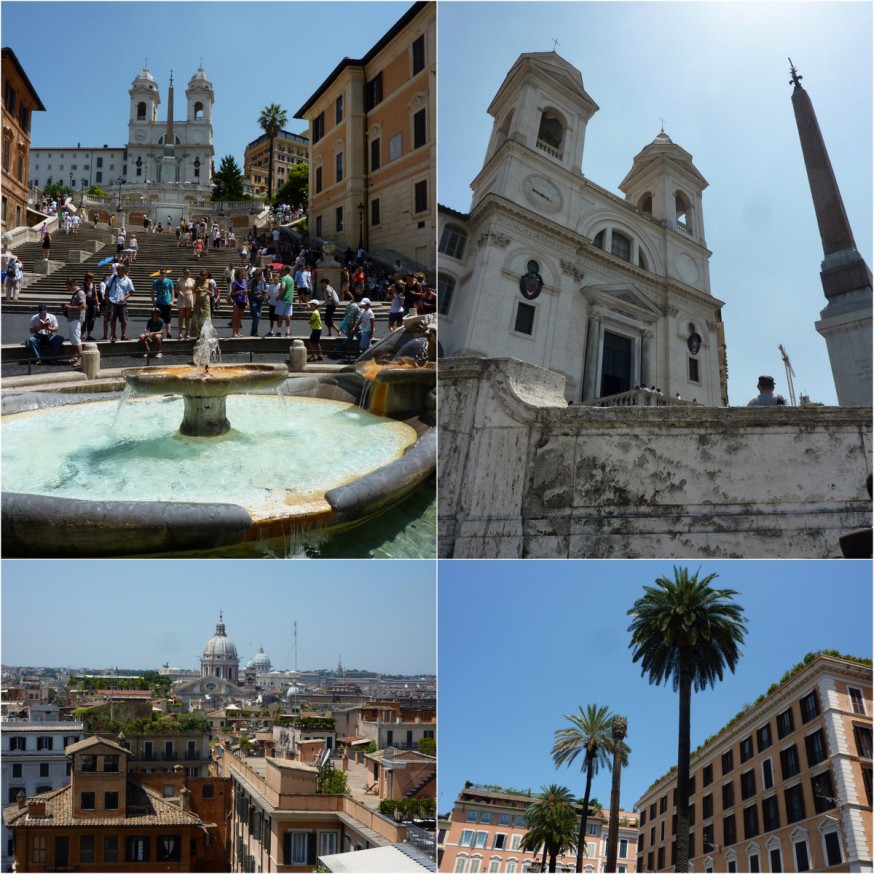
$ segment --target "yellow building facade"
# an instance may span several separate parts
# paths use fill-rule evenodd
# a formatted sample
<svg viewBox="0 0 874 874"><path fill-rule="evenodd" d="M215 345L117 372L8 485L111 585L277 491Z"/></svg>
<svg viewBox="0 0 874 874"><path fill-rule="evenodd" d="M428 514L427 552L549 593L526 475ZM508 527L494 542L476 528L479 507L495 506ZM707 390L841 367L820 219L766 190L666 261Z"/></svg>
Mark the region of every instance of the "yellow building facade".
<svg viewBox="0 0 874 874"><path fill-rule="evenodd" d="M3 104L2 109L2 232L26 224L30 136L32 112L46 110L12 49L4 47L2 51Z"/></svg>
<svg viewBox="0 0 874 874"><path fill-rule="evenodd" d="M311 236L332 240L339 248L363 246L369 253L398 257L420 269L433 270L435 263L436 211L436 3L416 2L362 59L345 58L295 115L308 121L310 148L308 221Z"/></svg>
<svg viewBox="0 0 874 874"><path fill-rule="evenodd" d="M291 167L297 164L306 162L308 157L308 142L307 137L282 130L276 136L273 143L274 169L273 184L270 196L274 195L288 180L288 174ZM266 132L247 145L244 154L244 176L248 180L253 196L266 197L269 175L270 139Z"/></svg>

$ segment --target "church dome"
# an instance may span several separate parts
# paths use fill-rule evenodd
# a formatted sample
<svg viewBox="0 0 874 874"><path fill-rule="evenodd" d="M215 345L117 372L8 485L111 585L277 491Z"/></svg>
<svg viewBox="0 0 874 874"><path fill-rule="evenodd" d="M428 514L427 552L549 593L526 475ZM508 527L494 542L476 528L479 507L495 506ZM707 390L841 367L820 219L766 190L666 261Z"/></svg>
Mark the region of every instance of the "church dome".
<svg viewBox="0 0 874 874"><path fill-rule="evenodd" d="M148 68L144 66L143 70L138 75L133 82L131 86L135 89L140 88L145 88L151 90L157 90L157 83Z"/></svg>
<svg viewBox="0 0 874 874"><path fill-rule="evenodd" d="M203 651L203 658L208 660L218 658L238 660L237 650L232 640L227 637L224 624L222 620L222 616L220 613L220 619L216 626L216 630L215 634L206 644Z"/></svg>
<svg viewBox="0 0 874 874"><path fill-rule="evenodd" d="M201 66L200 66L197 71L188 83L188 88L204 88L208 90L212 89L212 84Z"/></svg>
<svg viewBox="0 0 874 874"><path fill-rule="evenodd" d="M652 142L654 144L660 145L664 145L673 144L673 142L663 129L662 129Z"/></svg>
<svg viewBox="0 0 874 874"><path fill-rule="evenodd" d="M259 673L266 673L270 671L272 667L270 659L264 652L262 644L253 660L254 665Z"/></svg>

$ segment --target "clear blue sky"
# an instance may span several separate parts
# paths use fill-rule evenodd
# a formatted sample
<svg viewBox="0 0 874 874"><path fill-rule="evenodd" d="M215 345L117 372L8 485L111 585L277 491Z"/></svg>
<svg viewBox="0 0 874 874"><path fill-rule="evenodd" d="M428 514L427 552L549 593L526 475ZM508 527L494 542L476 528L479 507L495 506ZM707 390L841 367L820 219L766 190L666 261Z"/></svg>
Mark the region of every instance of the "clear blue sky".
<svg viewBox="0 0 874 874"><path fill-rule="evenodd" d="M464 212L470 208L470 182L481 168L493 122L486 109L520 53L551 50L557 37L558 53L581 71L585 88L601 109L588 123L582 169L587 177L616 194L637 153L659 133L662 117L666 133L689 153L709 184L703 195L703 215L711 262L712 294L724 301L731 404L744 404L755 395L758 375L769 372L777 379L777 392L789 395L778 343L785 346L796 372L795 390L827 404L837 403L825 343L813 327L825 302L819 278L822 251L792 108L789 63L791 57L812 100L860 252L872 266L872 4L868 2L678 2L484 3L442 2L439 9L439 203Z"/></svg>
<svg viewBox="0 0 874 874"><path fill-rule="evenodd" d="M128 89L147 61L160 89L159 120L166 120L167 92L171 68L175 79L175 120L184 120L186 85L201 63L214 86L215 100L213 118L216 167L224 155L232 154L242 169L245 145L262 134L257 117L269 103L278 103L288 112L288 131L306 134L306 123L292 117L344 57L360 58L384 35L412 4L406 2L24 2L2 0L2 44L14 50L47 110L33 115L32 146L125 146L130 102Z"/></svg>
<svg viewBox="0 0 874 874"><path fill-rule="evenodd" d="M443 561L439 571L439 812L448 812L466 780L532 790L556 781L582 797L585 783L578 764L557 771L550 756L555 730L567 724L563 717L593 702L628 717L628 743L632 750L629 766L623 771L621 801L629 810L649 785L676 763L677 695L670 686L651 686L631 659L627 613L646 585L663 574L673 576L673 562L625 561L479 562ZM716 732L747 703L751 703L809 651L833 648L855 656L872 656L872 595L870 562L833 561L718 561L687 564L691 571L720 574L713 585L736 590L748 622L747 641L735 674L728 672L716 688L693 696L691 749ZM609 804L611 776L603 770L593 782L593 793L605 805Z"/></svg>
<svg viewBox="0 0 874 874"><path fill-rule="evenodd" d="M341 654L344 667L405 674L436 673L436 569L434 561L339 561L309 562L201 560L21 561L6 560L2 564L2 660L5 665L156 668L163 664L197 670L204 645L213 634L222 610L227 634L233 641L243 662L255 655L262 644L275 669L294 669L293 621L298 621L298 667L304 670L336 667Z"/></svg>

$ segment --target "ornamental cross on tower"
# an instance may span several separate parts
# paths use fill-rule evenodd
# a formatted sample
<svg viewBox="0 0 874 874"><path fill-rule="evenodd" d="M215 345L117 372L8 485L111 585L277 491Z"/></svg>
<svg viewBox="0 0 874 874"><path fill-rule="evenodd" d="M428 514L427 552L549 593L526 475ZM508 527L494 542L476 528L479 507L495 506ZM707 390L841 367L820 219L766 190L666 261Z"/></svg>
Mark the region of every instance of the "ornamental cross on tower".
<svg viewBox="0 0 874 874"><path fill-rule="evenodd" d="M557 45L559 45L560 44L557 38L553 38L554 46L554 52L557 52Z"/></svg>
<svg viewBox="0 0 874 874"><path fill-rule="evenodd" d="M793 84L796 88L800 87L800 80L804 77L797 74L797 71L792 62L790 57L789 59L790 65L790 73L792 78L789 84Z"/></svg>

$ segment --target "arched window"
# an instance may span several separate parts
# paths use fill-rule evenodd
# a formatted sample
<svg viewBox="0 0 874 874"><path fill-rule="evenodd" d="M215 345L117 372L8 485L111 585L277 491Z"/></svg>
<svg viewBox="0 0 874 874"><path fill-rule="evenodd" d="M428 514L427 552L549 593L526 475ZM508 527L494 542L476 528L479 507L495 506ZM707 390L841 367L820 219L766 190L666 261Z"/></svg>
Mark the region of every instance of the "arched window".
<svg viewBox="0 0 874 874"><path fill-rule="evenodd" d="M691 204L688 198L681 192L676 192L675 197L676 220L679 229L689 232L691 232Z"/></svg>
<svg viewBox="0 0 874 874"><path fill-rule="evenodd" d="M438 302L438 313L441 315L448 315L451 305L456 283L453 277L444 273L438 273L438 286L437 290Z"/></svg>
<svg viewBox="0 0 874 874"><path fill-rule="evenodd" d="M461 227L453 224L448 224L444 226L439 246L439 252L455 259L462 260L467 239L467 235Z"/></svg>
<svg viewBox="0 0 874 874"><path fill-rule="evenodd" d="M145 102L142 101L137 104L137 119L142 120L146 119L147 106Z"/></svg>
<svg viewBox="0 0 874 874"><path fill-rule="evenodd" d="M562 141L564 130L564 125L557 115L547 110L542 113L540 123L538 134L538 140L557 150L561 149Z"/></svg>
<svg viewBox="0 0 874 874"><path fill-rule="evenodd" d="M495 147L498 148L507 140L512 122L514 113L512 109L505 117L498 129Z"/></svg>
<svg viewBox="0 0 874 874"><path fill-rule="evenodd" d="M604 230L600 230L595 236L592 241L595 246L603 249L604 243Z"/></svg>
<svg viewBox="0 0 874 874"><path fill-rule="evenodd" d="M638 207L643 213L652 214L653 206L653 199L651 193L648 192L641 196L638 202Z"/></svg>
<svg viewBox="0 0 874 874"><path fill-rule="evenodd" d="M631 255L631 240L627 237L614 229L612 234L611 251L612 254L626 261L630 261Z"/></svg>
<svg viewBox="0 0 874 874"><path fill-rule="evenodd" d="M204 106L202 102L198 102L194 104L194 116L195 120L202 120L204 116Z"/></svg>

